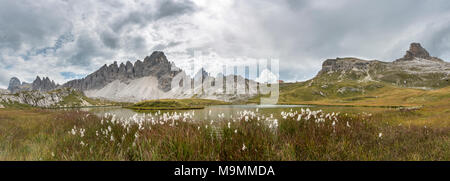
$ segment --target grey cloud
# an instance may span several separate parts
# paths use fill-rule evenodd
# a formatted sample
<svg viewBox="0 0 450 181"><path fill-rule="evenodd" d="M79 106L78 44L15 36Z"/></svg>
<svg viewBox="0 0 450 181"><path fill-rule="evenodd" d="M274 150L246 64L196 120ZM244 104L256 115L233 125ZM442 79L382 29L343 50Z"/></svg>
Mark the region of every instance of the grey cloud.
<svg viewBox="0 0 450 181"><path fill-rule="evenodd" d="M71 25L65 19L65 17L60 15L62 3L54 3L47 6L39 6L40 2L34 1L22 1L20 0L16 1L0 0L0 36L2 40L0 44L0 48L8 48L14 50L18 50L25 44L33 46L45 46L53 42L50 40L58 38L54 34L60 34L65 31Z"/></svg>
<svg viewBox="0 0 450 181"><path fill-rule="evenodd" d="M120 48L126 52L132 52L138 55L140 55L144 56L149 53L149 50L147 46L147 41L144 37L140 36L126 36L126 38L124 38L124 43L123 41L124 46Z"/></svg>
<svg viewBox="0 0 450 181"><path fill-rule="evenodd" d="M193 56L195 50L208 54L213 52L225 57L279 58L281 80L300 80L314 76L319 70L323 60L327 58L350 56L389 61L401 57L412 41L421 42L433 56L439 56L447 62L450 58L450 1L444 0L425 1L421 0L342 0L338 1L304 0L255 0L235 1L229 6L212 7L187 0L120 1L92 1L80 3L80 1L19 1L0 0L0 57L9 57L0 59L0 64L9 65L14 63L14 58L19 59L25 55L29 56L27 61L17 61L17 65L8 68L0 66L0 71L2 76L10 72L14 72L32 77L32 68L26 69L16 68L39 61L44 63L46 59L58 59L53 64L54 68L62 67L95 70L99 64L112 62L112 56L119 60L123 57L147 56L153 50L163 50L176 55L184 53ZM67 39L63 37L68 31L72 36ZM4 85L5 81L1 79L0 85ZM43 55L36 53L28 53L41 51ZM197 15L207 16L199 19Z"/></svg>
<svg viewBox="0 0 450 181"><path fill-rule="evenodd" d="M71 65L80 66L86 66L84 67L91 65L93 59L97 57L107 56L106 50L101 45L100 47L95 37L85 34L81 34L78 38L76 42L76 49L74 50L74 54L67 59L67 63Z"/></svg>
<svg viewBox="0 0 450 181"><path fill-rule="evenodd" d="M166 49L167 48L173 47L179 45L183 43L184 42L176 41L172 41L174 42L170 42L166 44L158 44L154 46L151 50L154 51L161 51Z"/></svg>
<svg viewBox="0 0 450 181"><path fill-rule="evenodd" d="M286 2L288 9L290 9L296 11L300 10L306 7L307 7L308 3L308 0L286 0Z"/></svg>
<svg viewBox="0 0 450 181"><path fill-rule="evenodd" d="M155 19L160 19L162 18L174 16L188 13L192 12L196 10L196 7L194 3L188 0L176 1L164 0L160 5L159 10L156 16L155 15Z"/></svg>
<svg viewBox="0 0 450 181"><path fill-rule="evenodd" d="M449 56L450 52L449 53L450 47L450 21L447 25L439 29L435 32L429 34L425 41L423 42L423 46L428 47L430 52L433 56L435 56L443 58L450 58L450 57L441 57L444 56ZM447 61L450 61L450 59L447 59Z"/></svg>
<svg viewBox="0 0 450 181"><path fill-rule="evenodd" d="M119 48L120 44L119 46L120 41L120 37L119 37L115 34L111 32L107 31L105 31L100 35L101 37L101 39L104 45L112 49L116 49Z"/></svg>
<svg viewBox="0 0 450 181"><path fill-rule="evenodd" d="M169 0L161 0L156 3L151 5L145 5L143 4L141 8L133 11L119 18L111 24L111 28L116 32L123 31L124 27L131 26L135 25L141 28L155 21L165 18L175 17L180 15L192 13L196 10L196 6L192 1L188 0L175 1ZM150 11L152 5L156 6L157 11L155 12Z"/></svg>
<svg viewBox="0 0 450 181"><path fill-rule="evenodd" d="M281 64L290 66L283 67L283 71L290 72L312 66L317 67L314 71L310 71L303 73L299 72L300 76L306 75L310 78L318 71L322 62L327 58L350 56L388 61L394 60L403 55L410 42L417 41L430 45L427 49L438 54L443 54L438 51L448 52L448 42L442 39L448 31L445 27L433 34L432 30L413 35L414 30L425 27L424 22L430 22L434 19L448 14L450 7L450 1L442 1L399 0L393 1L384 0L378 1L364 0L327 2L323 4L319 4L325 1L281 1L259 0L257 1L239 1L234 5L235 13L250 15L242 17L242 21L233 22L247 30L240 33L226 31L222 32L224 38L217 42L211 43L211 47L223 54L243 54L247 56L274 56L280 58ZM247 34L256 38L242 39L242 34ZM292 79L292 75L282 74L282 79ZM248 24L244 23L253 21L258 23ZM264 36L254 36L261 32ZM427 43L433 39L433 43ZM251 51L251 47L257 51ZM428 33L434 35L429 37Z"/></svg>
<svg viewBox="0 0 450 181"><path fill-rule="evenodd" d="M125 16L120 18L112 23L111 27L116 33L122 31L124 27L126 27L132 25L139 25L139 27L142 27L148 24L149 23L148 21L153 19L153 15L148 12L149 11L142 10L140 11L135 11L131 12Z"/></svg>
<svg viewBox="0 0 450 181"><path fill-rule="evenodd" d="M137 37L132 38L132 42L131 44L133 49L137 50L141 50L146 49L146 42L145 38L139 36Z"/></svg>
<svg viewBox="0 0 450 181"><path fill-rule="evenodd" d="M7 72L3 71L0 71L0 86L7 86L11 77L10 76Z"/></svg>

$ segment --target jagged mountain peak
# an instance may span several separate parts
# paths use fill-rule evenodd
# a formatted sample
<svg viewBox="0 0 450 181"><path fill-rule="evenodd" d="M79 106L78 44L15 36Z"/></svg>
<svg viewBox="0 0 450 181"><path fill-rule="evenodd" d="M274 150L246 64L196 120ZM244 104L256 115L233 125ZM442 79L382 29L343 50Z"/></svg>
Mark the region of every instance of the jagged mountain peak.
<svg viewBox="0 0 450 181"><path fill-rule="evenodd" d="M31 87L32 90L45 91L49 91L57 88L58 86L55 82L48 77L44 77L41 79L38 75L35 80L32 82Z"/></svg>
<svg viewBox="0 0 450 181"><path fill-rule="evenodd" d="M133 63L131 61L121 62L119 65L116 60L111 64L104 64L99 70L105 69L118 68L126 68L124 67L130 68L134 68L137 66L142 66L145 64L149 64L153 65L161 63L166 63L171 64L168 60L164 53L165 52L158 51L154 51L150 56L146 56L144 60L145 61L137 60Z"/></svg>

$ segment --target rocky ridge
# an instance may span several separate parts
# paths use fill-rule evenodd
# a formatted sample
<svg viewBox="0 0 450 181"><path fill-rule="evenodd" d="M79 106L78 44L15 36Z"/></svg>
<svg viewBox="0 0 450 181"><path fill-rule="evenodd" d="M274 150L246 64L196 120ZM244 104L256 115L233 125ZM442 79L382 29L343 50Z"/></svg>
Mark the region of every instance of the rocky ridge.
<svg viewBox="0 0 450 181"><path fill-rule="evenodd" d="M386 62L375 60L364 60L356 58L344 58L328 59L323 62L321 71L318 74L314 79L322 81L336 81L340 82L346 80L363 82L374 81L391 83L392 84L403 87L422 88L427 89L444 87L450 85L450 63L444 61L436 57L432 57L419 43L412 43L409 50L406 52L405 56L392 62Z"/></svg>
<svg viewBox="0 0 450 181"><path fill-rule="evenodd" d="M155 76L158 80L158 88L166 92L170 90L171 79L181 71L178 68L174 67L173 63L169 62L163 52L155 51L151 55L146 57L143 61L137 60L133 65L129 60L124 64L117 65L117 61L108 66L106 64L100 68L100 69L89 75L84 78L70 81L62 85L62 87L68 87L83 91L88 90L95 89L99 89L104 87L108 84L116 80L124 82L149 76Z"/></svg>

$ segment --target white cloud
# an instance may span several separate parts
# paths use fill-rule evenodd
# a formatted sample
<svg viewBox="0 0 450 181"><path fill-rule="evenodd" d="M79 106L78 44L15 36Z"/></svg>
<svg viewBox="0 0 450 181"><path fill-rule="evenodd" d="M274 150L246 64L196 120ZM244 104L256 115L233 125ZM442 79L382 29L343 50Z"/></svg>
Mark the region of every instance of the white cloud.
<svg viewBox="0 0 450 181"><path fill-rule="evenodd" d="M83 1L71 0L60 1L54 0L19 1L0 0L0 87L6 87L10 77L16 76L25 81L32 81L36 75L47 76L61 84L73 77L65 77L60 73L67 72L85 75L97 69L104 64L109 64L115 61L122 62L142 59L155 50L163 50L171 61L175 62L180 68L190 68L188 63L196 50L216 57L208 60L207 71L218 72L220 68L214 65L225 62L229 64L240 64L235 58L278 58L280 62L280 78L287 81L304 80L312 77L319 71L323 60L330 58L350 56L390 61L402 56L411 42L418 41L434 55L446 60L450 60L450 20L450 2L445 0L424 1L418 0L383 0L379 1L365 0L348 0L336 2L321 0L308 1L304 0L284 0L280 1L264 0L192 0L137 0L133 1L119 0L98 1L92 0ZM69 34L67 40L61 39Z"/></svg>
<svg viewBox="0 0 450 181"><path fill-rule="evenodd" d="M270 83L268 84L278 83L279 79L280 78L269 70L268 69L264 69L264 71L263 69L260 75L257 79L254 80L261 83Z"/></svg>

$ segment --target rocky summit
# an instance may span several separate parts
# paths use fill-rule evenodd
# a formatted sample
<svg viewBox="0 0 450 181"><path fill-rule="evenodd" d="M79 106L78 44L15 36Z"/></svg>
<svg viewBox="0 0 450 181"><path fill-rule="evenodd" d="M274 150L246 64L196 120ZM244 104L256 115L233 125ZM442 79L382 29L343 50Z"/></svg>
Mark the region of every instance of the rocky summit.
<svg viewBox="0 0 450 181"><path fill-rule="evenodd" d="M27 91L31 90L31 85L30 83L22 82L16 77L12 77L10 80L9 85L7 89L8 90L12 93L14 93L22 91Z"/></svg>
<svg viewBox="0 0 450 181"><path fill-rule="evenodd" d="M431 57L427 50L422 47L420 43L411 43L409 49L404 56L404 57L401 58L396 60L397 61L411 61L417 59L422 59L436 61L442 62L444 61L436 57Z"/></svg>
<svg viewBox="0 0 450 181"><path fill-rule="evenodd" d="M422 88L427 89L444 87L450 85L450 63L444 61L436 57L432 57L419 43L412 43L409 49L403 57L392 62L387 62L376 60L364 60L356 58L343 58L329 59L323 62L322 69L318 74L315 79L325 81L341 81L350 80L362 82L373 81L386 82L403 87Z"/></svg>

